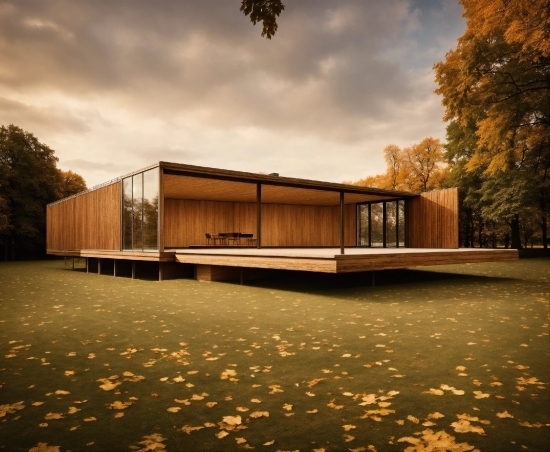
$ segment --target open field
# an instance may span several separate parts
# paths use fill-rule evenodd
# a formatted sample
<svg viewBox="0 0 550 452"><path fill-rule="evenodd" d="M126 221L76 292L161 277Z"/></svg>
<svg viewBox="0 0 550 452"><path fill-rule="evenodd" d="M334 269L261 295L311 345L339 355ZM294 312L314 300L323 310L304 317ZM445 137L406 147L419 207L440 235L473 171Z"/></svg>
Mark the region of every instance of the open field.
<svg viewBox="0 0 550 452"><path fill-rule="evenodd" d="M64 267L63 261L0 263L0 451L47 450L46 444L62 451L217 450L382 451L419 450L437 444L450 450L513 451L550 451L550 365L549 315L550 258L429 268L383 273L376 288L359 285L357 276L328 275L321 278L308 275L245 285L177 280L160 282L93 275Z"/></svg>

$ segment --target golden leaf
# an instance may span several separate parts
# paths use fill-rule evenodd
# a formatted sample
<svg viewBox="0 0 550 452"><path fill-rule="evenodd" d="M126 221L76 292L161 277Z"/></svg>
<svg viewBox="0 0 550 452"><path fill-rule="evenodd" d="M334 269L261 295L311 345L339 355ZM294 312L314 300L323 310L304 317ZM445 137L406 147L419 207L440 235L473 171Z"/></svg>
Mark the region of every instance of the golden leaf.
<svg viewBox="0 0 550 452"><path fill-rule="evenodd" d="M236 415L238 416L224 416L222 421L228 425L238 425L242 423L242 419L240 415Z"/></svg>
<svg viewBox="0 0 550 452"><path fill-rule="evenodd" d="M92 416L92 417L87 418L83 419L86 422L90 422L95 421L98 419L96 418Z"/></svg>
<svg viewBox="0 0 550 452"><path fill-rule="evenodd" d="M444 395L444 391L440 389L429 388L431 389L429 391L425 391L423 392L429 394L433 395L440 396Z"/></svg>
<svg viewBox="0 0 550 452"><path fill-rule="evenodd" d="M269 412L265 411L255 411L250 414L251 419L252 418L269 417Z"/></svg>
<svg viewBox="0 0 550 452"><path fill-rule="evenodd" d="M181 409L181 407L170 407L166 410L169 412L176 413L180 411Z"/></svg>
<svg viewBox="0 0 550 452"><path fill-rule="evenodd" d="M49 412L45 417L46 420L53 420L62 419L65 417L60 413L55 413Z"/></svg>
<svg viewBox="0 0 550 452"><path fill-rule="evenodd" d="M229 435L230 434L226 431L223 430L221 431L214 436L219 437L217 438L221 439Z"/></svg>
<svg viewBox="0 0 550 452"><path fill-rule="evenodd" d="M101 388L105 391L109 391L114 389L119 385L122 383L113 383L109 382L99 386Z"/></svg>
<svg viewBox="0 0 550 452"><path fill-rule="evenodd" d="M195 431L205 428L201 426L190 427L192 426L185 425L180 429L183 431L188 434L189 434L193 431Z"/></svg>
<svg viewBox="0 0 550 452"><path fill-rule="evenodd" d="M243 437L236 437L235 439L238 445L239 444L243 444L247 442L247 440Z"/></svg>
<svg viewBox="0 0 550 452"><path fill-rule="evenodd" d="M122 410L128 408L131 404L132 406L132 402L126 402L116 401L111 404L110 405L110 409Z"/></svg>
<svg viewBox="0 0 550 452"><path fill-rule="evenodd" d="M207 402L205 405L210 408L216 405L217 403L218 402L210 401L212 402Z"/></svg>
<svg viewBox="0 0 550 452"><path fill-rule="evenodd" d="M489 398L490 396L490 394L483 393L480 391L473 391L474 394L476 394L475 397L476 399Z"/></svg>
<svg viewBox="0 0 550 452"><path fill-rule="evenodd" d="M283 410L284 409L288 411L291 411L293 406L294 405L288 404L285 403L283 406Z"/></svg>
<svg viewBox="0 0 550 452"><path fill-rule="evenodd" d="M355 425L347 424L342 426L345 431L349 431L356 428L356 426Z"/></svg>
<svg viewBox="0 0 550 452"><path fill-rule="evenodd" d="M496 412L497 417L502 418L514 418L514 416L509 413L505 410L504 412L500 413Z"/></svg>
<svg viewBox="0 0 550 452"><path fill-rule="evenodd" d="M270 441L262 444L265 446L269 445L273 445L275 442L275 440L271 440L273 441Z"/></svg>
<svg viewBox="0 0 550 452"><path fill-rule="evenodd" d="M317 409L313 409L311 410L307 410L306 413L310 414L314 414L318 412L318 410Z"/></svg>
<svg viewBox="0 0 550 452"><path fill-rule="evenodd" d="M246 407L245 407L240 406L235 409L240 412L245 412L250 410Z"/></svg>

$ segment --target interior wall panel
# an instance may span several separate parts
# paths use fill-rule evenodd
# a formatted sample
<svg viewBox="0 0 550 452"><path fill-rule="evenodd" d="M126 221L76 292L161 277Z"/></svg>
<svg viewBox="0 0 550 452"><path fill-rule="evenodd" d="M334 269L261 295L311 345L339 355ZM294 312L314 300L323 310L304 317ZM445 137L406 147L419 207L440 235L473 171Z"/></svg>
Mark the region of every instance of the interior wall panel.
<svg viewBox="0 0 550 452"><path fill-rule="evenodd" d="M165 246L170 247L184 247L192 245L206 245L205 233L216 234L222 232L230 232L253 233L256 238L256 203L251 203L165 199ZM339 224L340 206L318 206L262 204L262 246L339 246ZM356 205L345 205L345 216L344 229L346 246L354 246L356 238Z"/></svg>

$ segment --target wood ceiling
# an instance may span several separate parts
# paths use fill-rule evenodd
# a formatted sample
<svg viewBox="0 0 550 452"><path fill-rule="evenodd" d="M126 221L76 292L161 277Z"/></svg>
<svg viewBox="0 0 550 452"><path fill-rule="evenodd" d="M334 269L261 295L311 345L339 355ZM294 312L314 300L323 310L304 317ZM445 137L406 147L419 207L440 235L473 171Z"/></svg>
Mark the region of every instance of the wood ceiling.
<svg viewBox="0 0 550 452"><path fill-rule="evenodd" d="M256 202L257 183L253 182L245 182L171 174L163 174L163 189L165 198L217 201L248 202ZM261 193L261 203L332 206L340 203L339 192L326 189L317 189L275 185L268 185L270 182L262 182ZM394 194L390 195L386 192L381 194L345 193L343 201L347 204L396 199L404 197Z"/></svg>

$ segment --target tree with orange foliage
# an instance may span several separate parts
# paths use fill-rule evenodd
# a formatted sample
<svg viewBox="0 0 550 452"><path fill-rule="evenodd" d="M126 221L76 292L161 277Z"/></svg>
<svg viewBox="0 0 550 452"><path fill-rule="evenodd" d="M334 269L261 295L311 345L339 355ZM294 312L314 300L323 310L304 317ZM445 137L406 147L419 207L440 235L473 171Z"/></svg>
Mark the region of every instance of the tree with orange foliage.
<svg viewBox="0 0 550 452"><path fill-rule="evenodd" d="M384 157L387 164L387 173L365 178L354 183L357 185L368 186L382 188L420 192L441 188L446 172L446 166L443 159L443 147L439 140L429 137L418 143L402 149L395 145L388 145L384 150Z"/></svg>
<svg viewBox="0 0 550 452"><path fill-rule="evenodd" d="M550 215L550 0L461 0L466 20L466 31L459 39L456 48L448 52L444 61L434 65L438 87L436 93L441 94L445 112L444 119L464 128L474 125L477 142L472 154L464 168L468 171L483 169L483 187L484 213L487 218L506 220L512 229L513 247L519 247L520 218L528 219L535 207L540 224L544 247L547 247L547 219ZM507 198L515 201L503 204L502 200Z"/></svg>

